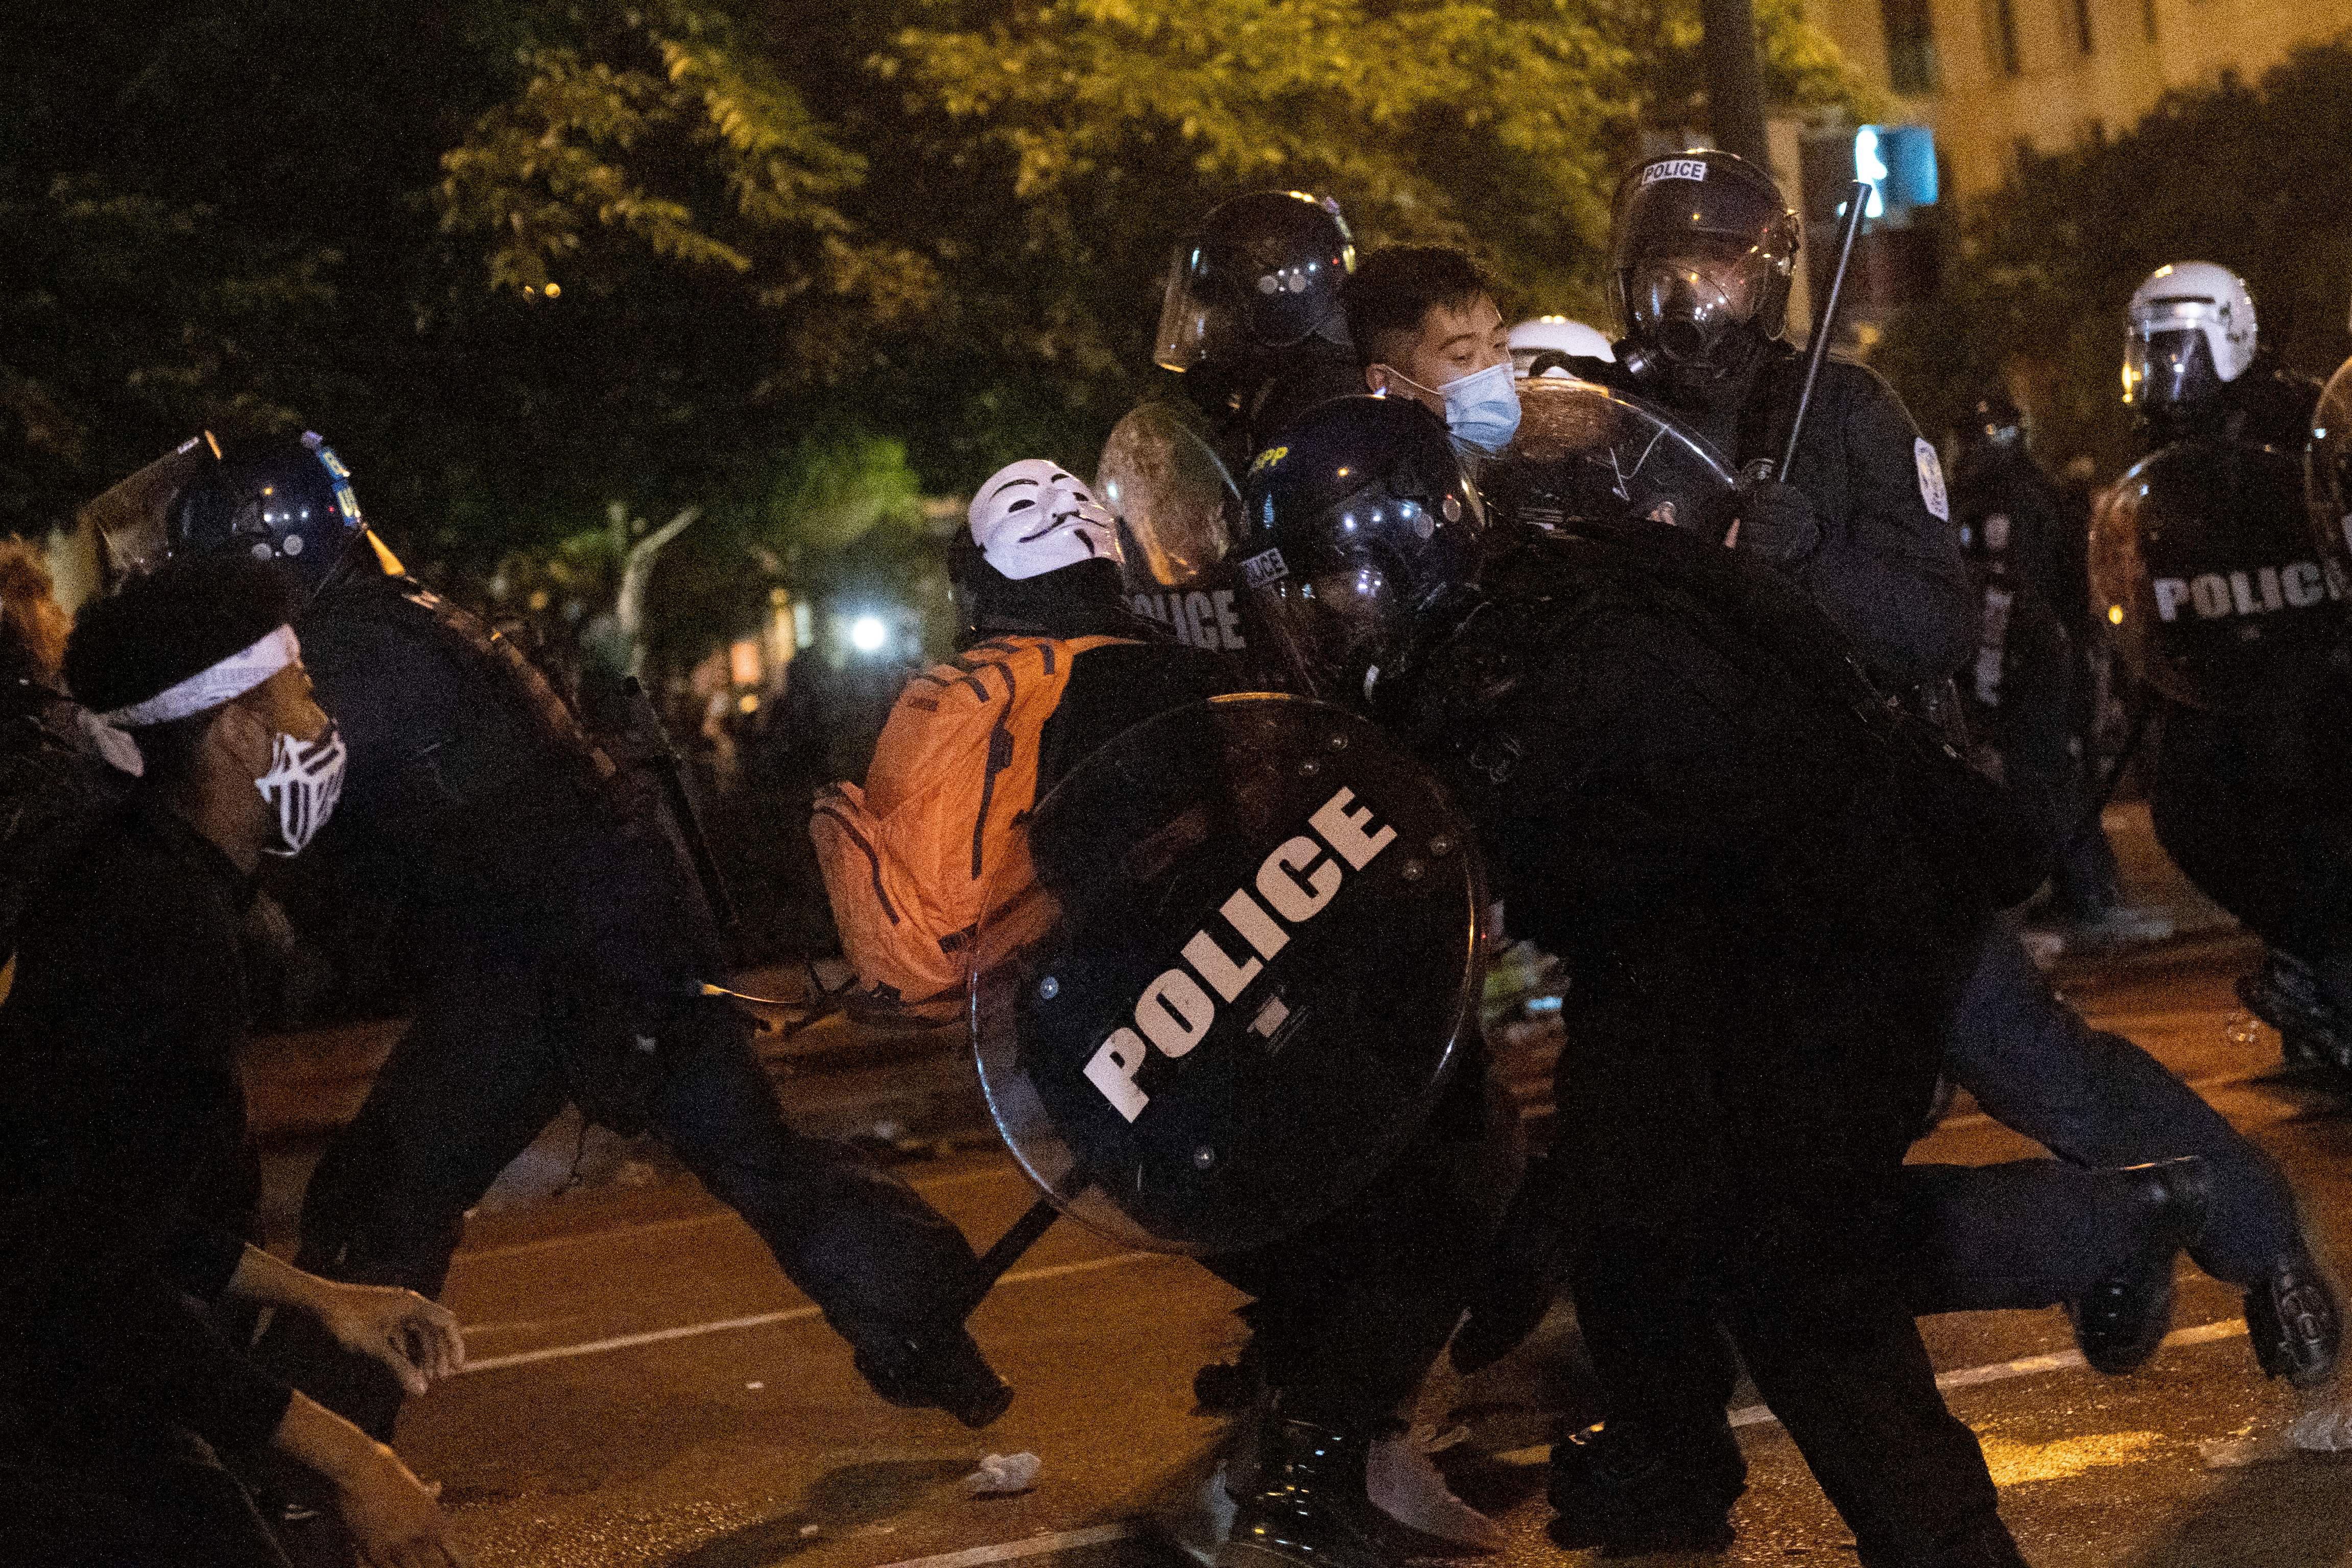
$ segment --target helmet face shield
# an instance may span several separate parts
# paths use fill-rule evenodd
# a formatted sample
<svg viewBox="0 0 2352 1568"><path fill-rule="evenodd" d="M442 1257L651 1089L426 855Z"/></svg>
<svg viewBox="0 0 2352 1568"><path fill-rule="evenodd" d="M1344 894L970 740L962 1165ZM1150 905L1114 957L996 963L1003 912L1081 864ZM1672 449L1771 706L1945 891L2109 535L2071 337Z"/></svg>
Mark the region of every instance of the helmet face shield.
<svg viewBox="0 0 2352 1568"><path fill-rule="evenodd" d="M154 570L173 552L167 522L168 509L175 497L219 459L219 447L208 431L189 439L87 503L79 510L79 520L90 527L103 543L104 569L110 582Z"/></svg>
<svg viewBox="0 0 2352 1568"><path fill-rule="evenodd" d="M1334 204L1297 192L1260 192L1225 202L1175 247L1153 353L1156 364L1177 373L1233 361L1249 353L1291 348L1339 318L1339 289L1355 265L1352 239Z"/></svg>
<svg viewBox="0 0 2352 1568"><path fill-rule="evenodd" d="M1232 357L1242 350L1246 342L1233 300L1223 296L1207 246L1195 240L1180 244L1172 259L1155 342L1154 363L1171 371L1183 372L1198 365Z"/></svg>
<svg viewBox="0 0 2352 1568"><path fill-rule="evenodd" d="M1404 618L1392 574L1369 552L1352 561L1331 563L1311 575L1282 580L1257 593L1255 600L1288 689L1297 694L1359 705L1366 670L1376 668Z"/></svg>
<svg viewBox="0 0 2352 1568"><path fill-rule="evenodd" d="M1636 263L1624 284L1630 333L1654 344L1673 359L1696 361L1725 335L1757 320L1768 298L1773 279L1772 263L1759 251L1725 240L1700 237L1673 248L1663 247Z"/></svg>
<svg viewBox="0 0 2352 1568"><path fill-rule="evenodd" d="M1752 327L1769 337L1780 331L1799 242L1798 222L1768 174L1731 154L1709 153L1653 161L1631 172L1618 193L1612 222L1611 286L1625 335L1684 363L1701 362L1739 329Z"/></svg>
<svg viewBox="0 0 2352 1568"><path fill-rule="evenodd" d="M2223 386L2206 331L2196 325L2164 324L2147 331L2136 323L2126 339L2124 369L2124 402L2147 410L2165 410L2192 405L2218 395Z"/></svg>

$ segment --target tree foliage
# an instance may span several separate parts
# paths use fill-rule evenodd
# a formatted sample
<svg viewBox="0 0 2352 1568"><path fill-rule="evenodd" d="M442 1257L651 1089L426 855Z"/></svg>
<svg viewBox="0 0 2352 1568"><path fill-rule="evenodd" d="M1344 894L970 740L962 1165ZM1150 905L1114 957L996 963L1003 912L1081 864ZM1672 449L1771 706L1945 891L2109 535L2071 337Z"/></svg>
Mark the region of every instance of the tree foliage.
<svg viewBox="0 0 2352 1568"><path fill-rule="evenodd" d="M608 517L664 518L698 507L704 519L660 558L656 613L715 625L872 526L917 517L919 493L956 490L1013 456L1048 454L1087 471L1101 436L1145 388L1159 276L1181 226L1224 195L1273 184L1337 195L1366 243L1431 238L1471 246L1508 282L1512 306L1590 308L1609 190L1643 129L1699 121L1696 0L93 0L0 19L0 527L37 532L192 430L321 429L355 468L362 503L411 563L446 580L535 582L562 602L606 578ZM1793 0L1759 0L1770 89L1799 103L1853 97L1854 83ZM903 525L867 553L893 560L920 531Z"/></svg>
<svg viewBox="0 0 2352 1568"><path fill-rule="evenodd" d="M2003 190L1974 205L1962 226L1959 253L1946 268L1939 290L1893 324L1879 361L1897 381L1925 429L1949 429L1975 395L2004 374L2032 395L2040 449L2054 462L2083 453L2112 473L2129 452L2129 420L2118 395L2125 307L2137 285L2158 265L2194 258L2221 263L2245 276L2256 301L2263 344L2299 369L2324 377L2345 357L2347 291L2352 288L2352 237L2329 195L2352 188L2352 44L2303 49L2252 87L2230 79L2207 89L2173 95L2132 131L2099 147L2036 160Z"/></svg>

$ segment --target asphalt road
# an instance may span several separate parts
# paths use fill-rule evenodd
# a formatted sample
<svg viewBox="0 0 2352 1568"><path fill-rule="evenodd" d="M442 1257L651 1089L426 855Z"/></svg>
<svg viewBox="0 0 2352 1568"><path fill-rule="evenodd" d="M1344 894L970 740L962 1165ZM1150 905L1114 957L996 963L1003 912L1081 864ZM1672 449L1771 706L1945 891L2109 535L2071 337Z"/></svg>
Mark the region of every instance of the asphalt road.
<svg viewBox="0 0 2352 1568"><path fill-rule="evenodd" d="M476 1218L448 1297L466 1325L473 1367L410 1408L399 1445L421 1472L439 1480L484 1568L520 1564L864 1567L929 1560L930 1568L1030 1558L1063 1568L1175 1561L1150 1523L1194 1488L1222 1425L1191 1410L1193 1370L1237 1344L1233 1292L1185 1260L1126 1253L1065 1222L1052 1230L975 1316L975 1333L1020 1394L1010 1414L984 1435L881 1405L863 1390L843 1345L779 1275L750 1231L684 1178L656 1174ZM1952 1316L1927 1325L1954 1407L1979 1433L2026 1554L2042 1568L2352 1564L2352 1465L2261 1456L2296 1405L2284 1386L2262 1382L2247 1352L2234 1297L2185 1265L2175 1342L2137 1376L2102 1379L2071 1359L2068 1327L2056 1312ZM2276 1037L2245 1021L2228 988L2252 946L2224 934L2070 972L2068 992L2092 1016L2151 1047L2289 1167L2339 1278L2352 1257L2352 1121L2339 1106L2275 1077ZM1426 1392L1423 1419L1456 1440L1442 1458L1462 1492L1497 1511L1509 1531L1511 1563L1572 1563L1544 1542L1540 1450L1557 1421L1585 1419L1570 1338L1557 1322L1527 1351L1468 1385L1440 1380ZM1852 1562L1850 1541L1778 1426L1751 1408L1739 1429L1754 1471L1729 1563ZM1031 1194L1002 1154L975 1148L907 1167L933 1201L983 1245L1022 1211ZM1963 1103L1919 1152L1922 1158L1981 1163L2031 1151ZM990 1451L1039 1455L1041 1480L1018 1498L967 1498L959 1482Z"/></svg>

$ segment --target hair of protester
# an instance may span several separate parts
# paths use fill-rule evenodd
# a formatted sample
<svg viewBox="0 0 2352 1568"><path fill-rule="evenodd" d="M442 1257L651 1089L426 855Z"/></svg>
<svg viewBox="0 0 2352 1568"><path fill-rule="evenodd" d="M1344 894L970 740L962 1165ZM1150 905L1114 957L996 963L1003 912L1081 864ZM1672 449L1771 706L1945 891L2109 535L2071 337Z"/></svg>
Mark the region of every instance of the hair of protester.
<svg viewBox="0 0 2352 1568"><path fill-rule="evenodd" d="M1487 274L1467 253L1451 247L1430 246L1391 246L1374 250L1365 257L1342 288L1342 300L1349 329L1362 363L1394 363L1392 356L1400 351L1399 340L1418 331L1432 308L1465 309L1495 292Z"/></svg>
<svg viewBox="0 0 2352 1568"><path fill-rule="evenodd" d="M18 679L47 676L47 661L40 648L50 634L41 623L41 606L54 596L54 582L39 546L19 536L0 537L0 679Z"/></svg>
<svg viewBox="0 0 2352 1568"><path fill-rule="evenodd" d="M67 647L65 672L68 688L77 701L101 714L144 701L243 650L291 621L295 607L291 590L277 571L239 555L173 559L151 574L132 577L115 594L84 605ZM170 771L184 761L217 713L219 708L132 731L151 771Z"/></svg>

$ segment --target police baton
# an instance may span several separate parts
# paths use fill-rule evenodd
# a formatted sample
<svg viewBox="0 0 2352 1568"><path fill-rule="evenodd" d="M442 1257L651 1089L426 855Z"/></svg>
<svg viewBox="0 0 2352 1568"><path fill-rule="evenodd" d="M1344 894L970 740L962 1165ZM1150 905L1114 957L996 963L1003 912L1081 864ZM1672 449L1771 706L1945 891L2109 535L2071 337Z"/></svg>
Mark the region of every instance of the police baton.
<svg viewBox="0 0 2352 1568"><path fill-rule="evenodd" d="M1790 471L1804 431L1822 366L1832 339L1853 247L1864 224L1873 186L1858 180L1850 186L1835 267L1810 334L1805 367L1796 407L1777 466L1771 459L1759 459L1745 469L1742 477L1752 483L1785 476Z"/></svg>

